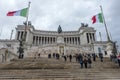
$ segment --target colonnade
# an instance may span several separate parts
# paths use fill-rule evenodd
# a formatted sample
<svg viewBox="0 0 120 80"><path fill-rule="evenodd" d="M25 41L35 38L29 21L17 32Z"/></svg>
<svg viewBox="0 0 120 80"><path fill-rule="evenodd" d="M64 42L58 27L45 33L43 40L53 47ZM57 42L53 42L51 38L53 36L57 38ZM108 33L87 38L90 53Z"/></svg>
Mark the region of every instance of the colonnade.
<svg viewBox="0 0 120 80"><path fill-rule="evenodd" d="M90 43L94 41L95 41L95 34L93 33L86 33L87 38L87 42Z"/></svg>
<svg viewBox="0 0 120 80"><path fill-rule="evenodd" d="M20 40L24 38L25 32L26 31L18 31L17 34L17 40ZM26 34L27 36L27 31Z"/></svg>
<svg viewBox="0 0 120 80"><path fill-rule="evenodd" d="M80 37L78 36L74 37L64 37L64 42L67 44L71 44L80 45Z"/></svg>
<svg viewBox="0 0 120 80"><path fill-rule="evenodd" d="M36 45L48 44L52 44L56 43L56 37L52 37L44 36L33 36L33 44Z"/></svg>
<svg viewBox="0 0 120 80"><path fill-rule="evenodd" d="M50 44L56 44L57 42L57 37L55 36L50 36L52 37L48 36L33 36L33 45L37 45ZM81 45L80 44L80 37L64 37L64 43L69 44Z"/></svg>

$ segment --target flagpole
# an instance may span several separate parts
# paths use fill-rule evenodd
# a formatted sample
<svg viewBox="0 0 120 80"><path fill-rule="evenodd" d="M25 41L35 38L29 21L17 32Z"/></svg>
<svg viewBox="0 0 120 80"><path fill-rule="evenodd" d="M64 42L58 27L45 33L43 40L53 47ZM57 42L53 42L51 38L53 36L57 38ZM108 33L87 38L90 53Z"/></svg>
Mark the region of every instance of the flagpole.
<svg viewBox="0 0 120 80"><path fill-rule="evenodd" d="M29 1L28 6L26 18L25 27L25 32L24 41L26 41L26 36L27 32L26 32L28 24L29 12L30 5L31 1L30 3Z"/></svg>
<svg viewBox="0 0 120 80"><path fill-rule="evenodd" d="M102 42L101 32L99 32L100 40Z"/></svg>
<svg viewBox="0 0 120 80"><path fill-rule="evenodd" d="M28 3L28 9L27 11L26 22L28 26L28 22L29 12L30 4L31 2Z"/></svg>
<svg viewBox="0 0 120 80"><path fill-rule="evenodd" d="M100 7L100 8L103 16L102 16L104 24L106 30L107 36L108 41L111 41L110 38L107 27L105 19L102 8L101 4Z"/></svg>
<svg viewBox="0 0 120 80"><path fill-rule="evenodd" d="M12 30L11 32L10 41L12 39L13 31L15 30Z"/></svg>

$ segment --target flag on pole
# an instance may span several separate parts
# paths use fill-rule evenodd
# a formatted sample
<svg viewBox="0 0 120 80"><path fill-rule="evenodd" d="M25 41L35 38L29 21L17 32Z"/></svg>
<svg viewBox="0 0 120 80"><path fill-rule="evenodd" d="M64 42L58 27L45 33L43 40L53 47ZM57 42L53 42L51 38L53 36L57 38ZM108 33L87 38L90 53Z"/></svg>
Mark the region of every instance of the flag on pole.
<svg viewBox="0 0 120 80"><path fill-rule="evenodd" d="M103 17L102 13L100 13L98 14L93 16L92 18L92 22L93 24L97 22L102 23L103 23Z"/></svg>
<svg viewBox="0 0 120 80"><path fill-rule="evenodd" d="M18 16L27 17L28 9L29 8L25 8L20 10L15 11L11 11L7 13L7 16Z"/></svg>

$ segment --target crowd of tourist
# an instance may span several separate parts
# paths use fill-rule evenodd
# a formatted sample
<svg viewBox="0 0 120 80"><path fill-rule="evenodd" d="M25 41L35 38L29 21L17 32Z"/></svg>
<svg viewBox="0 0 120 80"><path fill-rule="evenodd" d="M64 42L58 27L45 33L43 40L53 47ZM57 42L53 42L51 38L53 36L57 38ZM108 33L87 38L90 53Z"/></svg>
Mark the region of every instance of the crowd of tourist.
<svg viewBox="0 0 120 80"><path fill-rule="evenodd" d="M73 62L73 57L75 60L75 61L79 63L81 68L91 68L92 66L92 61L94 61L95 62L97 57L98 58L99 58L102 63L103 61L103 54L101 53L100 52L97 56L95 53L91 54L81 54L81 53L73 55L69 54L70 55L65 55L63 54L61 55L57 53L52 53L54 54L48 54L48 58L53 58L58 59L63 58L65 62L70 61L68 62ZM120 68L120 56L120 55L116 56L117 55L110 55L110 60L116 62L114 63L118 63ZM40 54L38 54L38 57L40 57Z"/></svg>
<svg viewBox="0 0 120 80"><path fill-rule="evenodd" d="M75 58L76 62L78 62L80 64L81 68L91 68L92 62L92 61L96 61L97 56L98 57L95 53L91 54L83 54L79 53L81 54L70 55L72 54L66 55L63 54L61 57L58 53L54 53L52 54L48 54L48 58L52 58L52 57L56 59L58 59L62 57L66 63L67 61L72 62L73 62L73 58ZM103 54L101 53L99 53L99 57L101 62L103 62Z"/></svg>

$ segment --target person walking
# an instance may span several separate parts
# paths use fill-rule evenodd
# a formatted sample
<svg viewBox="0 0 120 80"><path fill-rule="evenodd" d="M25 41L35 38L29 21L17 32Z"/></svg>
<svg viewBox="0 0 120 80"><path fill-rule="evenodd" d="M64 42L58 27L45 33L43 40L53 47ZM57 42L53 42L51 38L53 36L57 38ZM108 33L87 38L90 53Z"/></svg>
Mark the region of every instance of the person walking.
<svg viewBox="0 0 120 80"><path fill-rule="evenodd" d="M80 61L78 59L78 54L75 55L76 61L76 62Z"/></svg>
<svg viewBox="0 0 120 80"><path fill-rule="evenodd" d="M93 61L96 61L96 56L94 52L92 55L93 59Z"/></svg>
<svg viewBox="0 0 120 80"><path fill-rule="evenodd" d="M72 55L70 53L69 57L70 63L72 59Z"/></svg>
<svg viewBox="0 0 120 80"><path fill-rule="evenodd" d="M101 62L103 62L103 54L101 53L99 53L99 57Z"/></svg>
<svg viewBox="0 0 120 80"><path fill-rule="evenodd" d="M83 67L83 59L80 59L79 62L81 66L82 69Z"/></svg>
<svg viewBox="0 0 120 80"><path fill-rule="evenodd" d="M116 58L118 58L118 63L120 68L120 55Z"/></svg>
<svg viewBox="0 0 120 80"><path fill-rule="evenodd" d="M91 68L92 61L91 58L88 58L88 67Z"/></svg>
<svg viewBox="0 0 120 80"><path fill-rule="evenodd" d="M86 56L83 61L84 63L85 68L87 68L87 61Z"/></svg>
<svg viewBox="0 0 120 80"><path fill-rule="evenodd" d="M64 55L64 60L66 63L67 59L67 56Z"/></svg>

